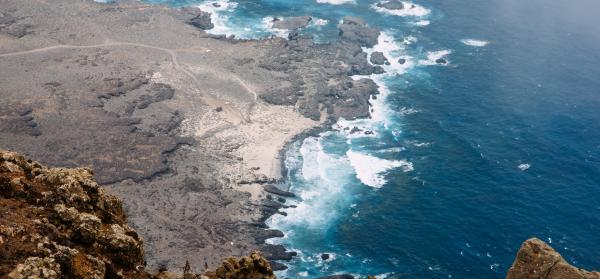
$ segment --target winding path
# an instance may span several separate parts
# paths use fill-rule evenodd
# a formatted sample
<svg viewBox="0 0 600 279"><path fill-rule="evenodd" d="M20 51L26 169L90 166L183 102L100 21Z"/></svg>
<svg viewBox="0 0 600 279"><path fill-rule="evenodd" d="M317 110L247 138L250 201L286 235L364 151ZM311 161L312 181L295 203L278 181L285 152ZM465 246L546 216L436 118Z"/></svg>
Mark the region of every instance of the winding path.
<svg viewBox="0 0 600 279"><path fill-rule="evenodd" d="M119 46L129 46L147 48L167 52L171 57L172 62L175 68L182 72L194 81L196 88L201 88L200 83L194 74L180 65L177 59L177 51L206 51L210 49L197 47L178 49L170 49L144 44L125 42L106 42L106 43L90 45L73 45L63 44L23 51L0 54L0 57L10 57L31 54L59 49L82 49L97 48ZM258 94L239 77L234 74L230 74L234 79L238 81L241 86L254 96L254 100L250 105L248 110L245 115L238 109L209 94L203 94L203 99L207 104L222 107L224 111L239 122L249 122L251 121L249 116L258 99Z"/></svg>

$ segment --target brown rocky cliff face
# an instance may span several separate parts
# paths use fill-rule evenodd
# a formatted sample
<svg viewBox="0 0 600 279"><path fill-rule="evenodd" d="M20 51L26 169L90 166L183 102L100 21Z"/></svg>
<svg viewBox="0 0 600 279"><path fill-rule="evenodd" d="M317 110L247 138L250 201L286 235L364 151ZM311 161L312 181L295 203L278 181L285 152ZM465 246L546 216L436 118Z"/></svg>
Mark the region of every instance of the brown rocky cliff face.
<svg viewBox="0 0 600 279"><path fill-rule="evenodd" d="M536 238L531 238L522 245L513 264L508 273L507 279L535 279L539 278L554 279L600 279L600 273L596 272L589 272L578 268L571 265L564 260L561 255L544 242Z"/></svg>
<svg viewBox="0 0 600 279"><path fill-rule="evenodd" d="M0 224L0 278L157 278L178 278L164 272L157 274L148 273L144 269L144 256L142 239L127 224L121 201L116 197L107 194L95 181L92 170L84 168L69 169L61 168L48 168L15 153L0 150ZM268 262L256 251L249 256L239 260L232 258L225 261L221 267L204 275L191 274L188 267L184 278L206 278L275 279L273 272Z"/></svg>
<svg viewBox="0 0 600 279"><path fill-rule="evenodd" d="M126 276L133 277L140 272L135 269L144 264L142 242L135 231L128 226L121 202L118 198L107 194L95 181L91 170L85 168L69 169L44 167L15 153L0 151L0 207L2 217L0 223L0 277L19 278L98 278Z"/></svg>

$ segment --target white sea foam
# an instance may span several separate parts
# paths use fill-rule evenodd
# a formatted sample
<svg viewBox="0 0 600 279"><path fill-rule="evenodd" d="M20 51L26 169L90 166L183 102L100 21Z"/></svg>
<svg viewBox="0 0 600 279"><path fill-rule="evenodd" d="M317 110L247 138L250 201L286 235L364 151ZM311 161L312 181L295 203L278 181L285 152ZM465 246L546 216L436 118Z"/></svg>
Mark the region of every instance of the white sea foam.
<svg viewBox="0 0 600 279"><path fill-rule="evenodd" d="M429 20L421 20L411 23L416 26L422 26L420 27L427 26L431 23L430 22Z"/></svg>
<svg viewBox="0 0 600 279"><path fill-rule="evenodd" d="M311 25L320 26L324 26L330 23L329 22L329 21L325 19L316 18L313 18L312 22L311 20Z"/></svg>
<svg viewBox="0 0 600 279"><path fill-rule="evenodd" d="M301 187L295 191L302 201L295 203L296 208L289 208L285 210L288 216L273 216L269 222L270 226L276 228L283 228L287 224L287 219L293 220L293 225L300 225L306 228L321 229L327 224L330 224L331 219L336 217L337 213L334 204L344 202L343 187L345 181L349 181L353 175L353 170L348 159L344 156L336 155L325 152L322 145L322 137L326 137L328 133L324 133L319 137L309 137L304 140L300 148L300 154L302 157L301 174L303 179L305 180Z"/></svg>
<svg viewBox="0 0 600 279"><path fill-rule="evenodd" d="M450 62L448 62L445 64L440 64L435 61L442 58L446 59L444 58L453 52L450 50L440 50L436 51L433 51L427 52L427 58L419 61L419 65L446 65Z"/></svg>
<svg viewBox="0 0 600 279"><path fill-rule="evenodd" d="M276 28L273 27L274 23L275 17L263 17L262 22L263 26L260 26L264 29L268 30L268 32L278 37L287 38L289 34L289 30ZM284 18L279 18L280 20Z"/></svg>
<svg viewBox="0 0 600 279"><path fill-rule="evenodd" d="M390 15L406 17L407 16L419 17L423 17L429 14L430 10L422 6L409 2L402 1L404 8L395 10L383 8L384 7L377 7L377 3L371 4L371 8L381 13ZM381 1L384 2L389 2L387 1Z"/></svg>
<svg viewBox="0 0 600 279"><path fill-rule="evenodd" d="M521 164L517 167L522 171L525 171L529 169L532 166L529 164Z"/></svg>
<svg viewBox="0 0 600 279"><path fill-rule="evenodd" d="M409 115L414 114L419 112L420 111L412 108L410 108L402 107L398 113L401 115Z"/></svg>
<svg viewBox="0 0 600 279"><path fill-rule="evenodd" d="M316 0L317 3L322 3L336 5L350 4L354 4L356 3L355 0Z"/></svg>
<svg viewBox="0 0 600 279"><path fill-rule="evenodd" d="M383 159L366 154L350 150L346 153L356 173L357 178L364 184L372 187L379 188L383 186L386 182L386 181L383 175L388 170L401 167L404 172L412 171L413 167L412 163L402 160L389 160Z"/></svg>
<svg viewBox="0 0 600 279"><path fill-rule="evenodd" d="M481 40L473 39L464 39L460 41L466 45L476 47L483 47L489 44L489 43L490 42Z"/></svg>
<svg viewBox="0 0 600 279"><path fill-rule="evenodd" d="M214 25L214 27L206 32L213 34L234 35L239 36L242 34L236 31L233 27L229 26L229 17L228 13L233 12L237 7L239 3L227 0L218 0L214 1L206 1L196 6L203 11L211 13L211 21Z"/></svg>

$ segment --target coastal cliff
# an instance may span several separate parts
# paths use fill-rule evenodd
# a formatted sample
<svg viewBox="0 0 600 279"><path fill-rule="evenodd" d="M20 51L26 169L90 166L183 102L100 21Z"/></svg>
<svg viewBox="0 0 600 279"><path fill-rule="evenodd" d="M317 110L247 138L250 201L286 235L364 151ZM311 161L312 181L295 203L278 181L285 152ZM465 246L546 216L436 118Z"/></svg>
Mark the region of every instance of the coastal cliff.
<svg viewBox="0 0 600 279"><path fill-rule="evenodd" d="M145 271L143 242L135 230L129 227L120 199L107 193L94 179L92 170L87 168L49 168L15 153L0 150L0 209L2 213L0 220L0 278L20 279L25 278L179 278L175 275L162 270L157 273ZM275 278L268 262L256 251L250 255L240 259L230 258L224 261L223 265L212 271L208 270L202 275L193 274L188 263L183 270L183 278Z"/></svg>

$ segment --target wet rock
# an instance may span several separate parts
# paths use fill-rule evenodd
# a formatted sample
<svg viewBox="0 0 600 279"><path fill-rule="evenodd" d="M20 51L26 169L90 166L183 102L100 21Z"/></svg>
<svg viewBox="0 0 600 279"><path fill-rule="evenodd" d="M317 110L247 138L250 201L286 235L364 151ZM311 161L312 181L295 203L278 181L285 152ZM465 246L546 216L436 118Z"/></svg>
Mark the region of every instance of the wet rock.
<svg viewBox="0 0 600 279"><path fill-rule="evenodd" d="M330 257L331 256L327 253L322 253L324 254L320 254L322 255L320 256L322 260L328 260Z"/></svg>
<svg viewBox="0 0 600 279"><path fill-rule="evenodd" d="M440 59L437 59L436 58L435 63L443 65L447 64L447 60L443 58L438 58Z"/></svg>
<svg viewBox="0 0 600 279"><path fill-rule="evenodd" d="M200 11L199 13L188 21L189 24L200 29L205 30L209 30L214 28L214 25L211 20L211 14L209 13Z"/></svg>
<svg viewBox="0 0 600 279"><path fill-rule="evenodd" d="M354 17L344 17L342 23L339 27L339 35L342 39L353 42L357 42L362 46L368 47L372 47L377 44L377 40L379 35L379 29L367 26L364 20Z"/></svg>
<svg viewBox="0 0 600 279"><path fill-rule="evenodd" d="M299 16L295 17L290 17L283 19L274 18L272 22L273 24L273 28L281 29L292 30L303 28L305 28L312 21L312 17L308 16Z"/></svg>
<svg viewBox="0 0 600 279"><path fill-rule="evenodd" d="M400 10L404 8L404 6L402 2L398 0L391 0L389 1L383 1L376 4L377 6L378 7L393 10Z"/></svg>
<svg viewBox="0 0 600 279"><path fill-rule="evenodd" d="M370 61L371 63L377 65L387 65L391 64L389 62L382 52L374 52L371 54Z"/></svg>
<svg viewBox="0 0 600 279"><path fill-rule="evenodd" d="M586 271L573 266L566 262L563 257L548 245L542 241L536 238L531 238L523 243L517 254L516 259L509 270L506 279L513 279L543 278L552 279L561 279L565 278L574 279L596 279L600 278L600 273Z"/></svg>
<svg viewBox="0 0 600 279"><path fill-rule="evenodd" d="M399 58L398 61L398 63L402 65L403 64L405 64L407 60L404 58Z"/></svg>
<svg viewBox="0 0 600 279"><path fill-rule="evenodd" d="M293 193L281 190L275 186L268 184L270 185L265 185L263 188L266 192L277 195L285 197L295 197L295 193L294 195Z"/></svg>

